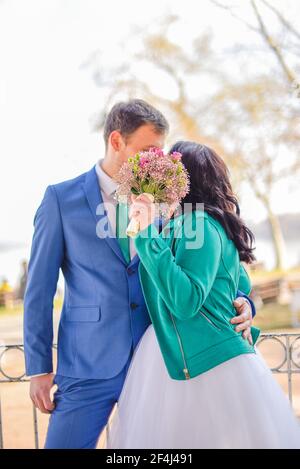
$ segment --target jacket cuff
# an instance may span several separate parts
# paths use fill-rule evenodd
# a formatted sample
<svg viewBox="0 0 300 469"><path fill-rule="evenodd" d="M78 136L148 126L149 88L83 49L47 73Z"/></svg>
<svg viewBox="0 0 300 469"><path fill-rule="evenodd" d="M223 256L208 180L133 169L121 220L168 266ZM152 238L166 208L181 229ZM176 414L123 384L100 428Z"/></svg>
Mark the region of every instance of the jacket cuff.
<svg viewBox="0 0 300 469"><path fill-rule="evenodd" d="M154 253L158 254L159 253L166 248L165 240L160 237L160 234L154 222L142 230L140 230L134 238L136 250L140 257L149 253Z"/></svg>
<svg viewBox="0 0 300 469"><path fill-rule="evenodd" d="M155 223L153 221L153 223L148 225L147 227L142 230L140 230L134 238L136 240L140 239L141 238L150 238L150 239L159 237L159 233Z"/></svg>
<svg viewBox="0 0 300 469"><path fill-rule="evenodd" d="M35 354L32 356L28 356L28 352L26 353L27 348L28 346L25 341L25 346L24 350L25 354L25 370L26 376L30 377L34 375L46 374L53 373L53 368L52 357L46 358L41 358L40 355Z"/></svg>

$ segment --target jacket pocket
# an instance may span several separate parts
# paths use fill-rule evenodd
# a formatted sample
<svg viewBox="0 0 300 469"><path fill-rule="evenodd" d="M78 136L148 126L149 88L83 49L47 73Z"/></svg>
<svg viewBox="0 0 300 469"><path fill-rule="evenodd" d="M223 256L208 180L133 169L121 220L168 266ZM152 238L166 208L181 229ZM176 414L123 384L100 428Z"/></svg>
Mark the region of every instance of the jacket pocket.
<svg viewBox="0 0 300 469"><path fill-rule="evenodd" d="M96 322L100 320L101 318L101 307L99 306L69 306L66 308L65 315L65 320L69 322Z"/></svg>
<svg viewBox="0 0 300 469"><path fill-rule="evenodd" d="M222 330L215 322L211 320L207 313L200 310L199 309L199 314L206 319L207 322L213 327L217 330L219 331L223 331Z"/></svg>

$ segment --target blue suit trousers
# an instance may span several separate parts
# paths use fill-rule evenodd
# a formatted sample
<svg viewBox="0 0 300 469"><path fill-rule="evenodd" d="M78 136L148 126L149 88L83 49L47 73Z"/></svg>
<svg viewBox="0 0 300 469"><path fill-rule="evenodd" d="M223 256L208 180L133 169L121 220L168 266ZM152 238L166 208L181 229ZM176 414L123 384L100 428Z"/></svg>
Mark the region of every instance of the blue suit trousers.
<svg viewBox="0 0 300 469"><path fill-rule="evenodd" d="M120 373L113 377L108 379L87 379L73 378L56 374L54 379L57 389L54 394L54 398L55 408L51 414L44 449L95 449L102 431L106 425L113 408L120 396L131 360L133 353L133 346L131 352L125 366Z"/></svg>

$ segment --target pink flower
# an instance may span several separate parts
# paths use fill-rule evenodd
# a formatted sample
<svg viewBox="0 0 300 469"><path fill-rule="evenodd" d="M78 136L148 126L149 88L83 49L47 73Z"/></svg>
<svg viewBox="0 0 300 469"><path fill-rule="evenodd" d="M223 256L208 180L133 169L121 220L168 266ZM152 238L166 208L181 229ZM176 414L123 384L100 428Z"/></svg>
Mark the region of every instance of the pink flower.
<svg viewBox="0 0 300 469"><path fill-rule="evenodd" d="M159 156L165 156L163 150L161 148L155 147L151 147L149 151L154 153Z"/></svg>
<svg viewBox="0 0 300 469"><path fill-rule="evenodd" d="M179 152L175 152L177 151L173 152L170 156L171 156L173 160L178 161L180 161L182 157L182 154Z"/></svg>
<svg viewBox="0 0 300 469"><path fill-rule="evenodd" d="M142 156L139 161L139 165L142 167L143 167L149 163L149 157L147 156Z"/></svg>

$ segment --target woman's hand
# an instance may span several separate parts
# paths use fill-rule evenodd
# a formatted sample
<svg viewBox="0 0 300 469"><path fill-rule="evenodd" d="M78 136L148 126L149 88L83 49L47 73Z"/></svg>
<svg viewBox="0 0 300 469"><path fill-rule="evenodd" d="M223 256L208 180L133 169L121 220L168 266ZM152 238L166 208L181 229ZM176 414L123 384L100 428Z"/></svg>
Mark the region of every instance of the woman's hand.
<svg viewBox="0 0 300 469"><path fill-rule="evenodd" d="M129 219L133 218L139 221L140 226L140 230L145 229L148 225L152 224L155 218L155 203L151 202L147 196L142 194L138 196L132 194L131 199L132 203L129 210Z"/></svg>
<svg viewBox="0 0 300 469"><path fill-rule="evenodd" d="M233 324L237 324L239 325L235 328L236 332L243 331L243 336L252 346L253 344L251 330L252 322L253 322L251 306L250 305L246 298L242 297L238 297L233 303L236 310L236 316L229 321Z"/></svg>

